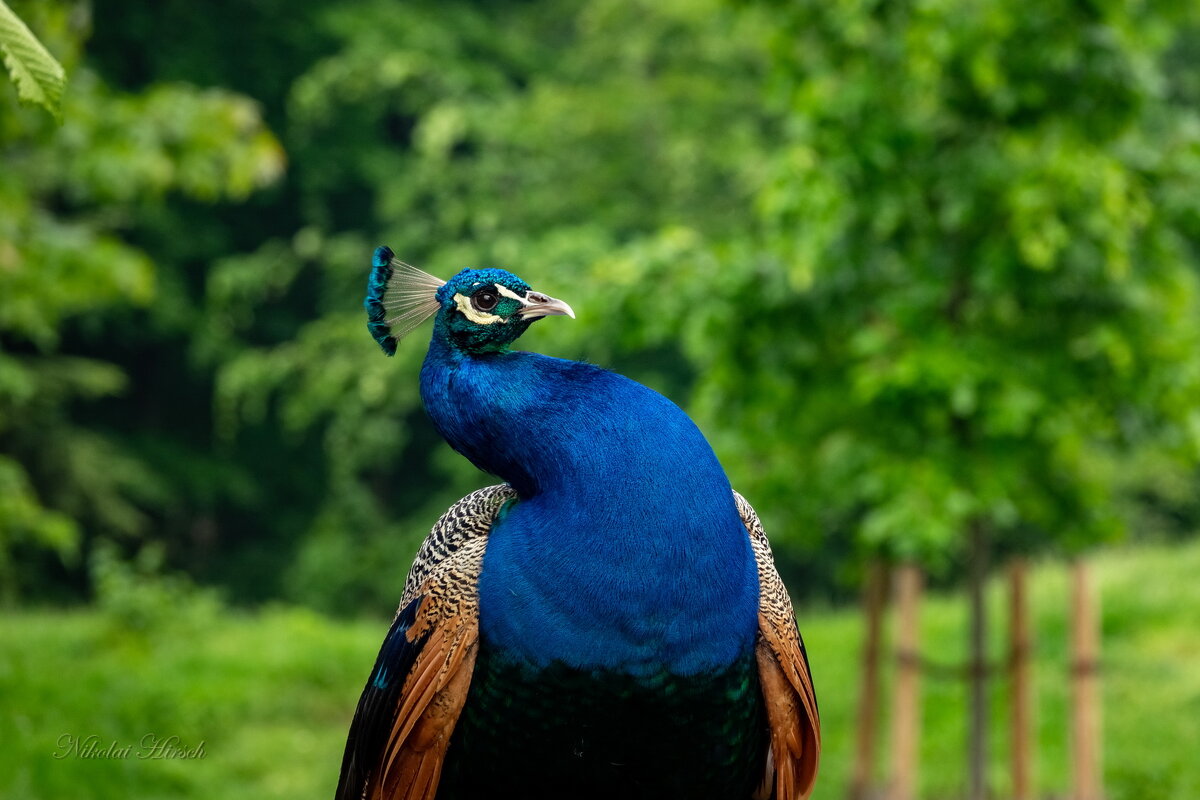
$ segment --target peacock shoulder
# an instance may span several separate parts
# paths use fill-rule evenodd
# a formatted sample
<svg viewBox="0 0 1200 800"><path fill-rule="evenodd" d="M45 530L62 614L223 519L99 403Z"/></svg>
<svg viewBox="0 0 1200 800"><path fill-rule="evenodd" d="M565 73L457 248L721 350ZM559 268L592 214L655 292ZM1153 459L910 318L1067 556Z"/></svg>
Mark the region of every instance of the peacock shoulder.
<svg viewBox="0 0 1200 800"><path fill-rule="evenodd" d="M489 531L504 503L517 497L516 491L508 484L498 484L477 490L459 500L439 518L421 545L408 574L399 608L403 609L420 594L435 588L440 594L474 595Z"/></svg>
<svg viewBox="0 0 1200 800"><path fill-rule="evenodd" d="M771 752L756 799L801 800L809 797L813 791L821 746L820 722L813 682L805 648L797 626L790 597L778 573L768 539L756 513L745 498L734 491L734 498L740 516L750 538L758 570L760 587L759 632L756 647L759 675L770 728Z"/></svg>
<svg viewBox="0 0 1200 800"><path fill-rule="evenodd" d="M742 495L734 491L734 497L739 515L748 532L759 573L760 603L760 616L765 617L773 626L795 642L797 648L804 651L795 621L794 609L789 594L776 568L771 547L762 524L754 509Z"/></svg>

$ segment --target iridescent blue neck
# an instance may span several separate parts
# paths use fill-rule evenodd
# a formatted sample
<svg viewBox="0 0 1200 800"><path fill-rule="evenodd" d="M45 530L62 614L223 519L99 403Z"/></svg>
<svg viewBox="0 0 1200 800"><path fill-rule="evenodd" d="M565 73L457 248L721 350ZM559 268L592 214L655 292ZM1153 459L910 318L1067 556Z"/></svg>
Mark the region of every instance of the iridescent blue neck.
<svg viewBox="0 0 1200 800"><path fill-rule="evenodd" d="M685 675L728 665L751 647L757 625L758 583L754 560L725 475L702 434L679 408L657 393L623 377L591 365L522 352L472 356L456 349L436 332L421 373L422 398L436 426L451 445L479 467L511 483L521 498L492 529L481 579L481 626L486 640L515 659L540 668L556 660L580 667L617 667L635 674L666 670Z"/></svg>

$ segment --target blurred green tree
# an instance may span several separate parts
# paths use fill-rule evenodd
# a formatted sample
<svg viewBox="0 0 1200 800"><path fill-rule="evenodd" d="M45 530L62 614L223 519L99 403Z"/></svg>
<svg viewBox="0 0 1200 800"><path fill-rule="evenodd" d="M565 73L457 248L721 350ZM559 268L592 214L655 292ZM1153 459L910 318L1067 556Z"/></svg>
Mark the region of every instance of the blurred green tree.
<svg viewBox="0 0 1200 800"><path fill-rule="evenodd" d="M1177 457L1176 471L1194 465L1198 438L1197 288L1193 242L1196 201L1179 190L1199 178L1200 131L1194 106L1171 96L1165 66L1192 10L1186 3L1151 9L1064 3L866 3L801 3L776 12L774 78L788 122L757 204L761 249L726 274L733 309L756 303L752 319L728 309L691 353L708 362L699 402L707 418L724 417L754 444L754 457L778 495L798 491L808 519L839 518L871 547L938 565L962 553L965 531L976 524L1010 547L1077 546L1112 536L1122 528L1120 502L1131 456L1148 451Z"/></svg>
<svg viewBox="0 0 1200 800"><path fill-rule="evenodd" d="M107 312L123 307L149 308L162 301L152 258L128 241L142 214L149 214L169 191L207 202L243 196L275 179L283 165L282 152L251 101L225 92L164 84L135 95L112 91L79 58L89 24L85 6L69 2L14 3L74 75L63 99L63 124L59 128L38 111L19 107L13 86L0 86L0 302L0 585L10 598L41 576L39 569L15 569L17 553L34 559L43 545L67 559L78 551L81 533L123 537L146 533L145 510L163 505L168 487L122 441L76 418L82 403L99 398L120 396L127 386L127 374L109 358L94 353L90 343L105 336Z"/></svg>

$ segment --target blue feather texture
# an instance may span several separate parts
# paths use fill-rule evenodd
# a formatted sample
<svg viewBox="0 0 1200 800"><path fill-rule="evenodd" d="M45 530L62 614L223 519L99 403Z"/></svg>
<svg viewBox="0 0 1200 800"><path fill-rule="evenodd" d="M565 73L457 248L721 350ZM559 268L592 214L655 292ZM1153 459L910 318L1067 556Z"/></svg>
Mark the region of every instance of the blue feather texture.
<svg viewBox="0 0 1200 800"><path fill-rule="evenodd" d="M733 500L730 484L706 440L688 417L665 397L631 380L591 365L522 352L472 354L454 346L448 330L450 309L442 307L421 375L422 399L441 435L476 466L509 482L519 493L519 500L492 529L480 579L480 622L483 639L506 657L539 670L557 661L579 669L616 669L629 674L651 676L662 671L685 676L730 665L752 648L757 623L758 579L753 554Z"/></svg>

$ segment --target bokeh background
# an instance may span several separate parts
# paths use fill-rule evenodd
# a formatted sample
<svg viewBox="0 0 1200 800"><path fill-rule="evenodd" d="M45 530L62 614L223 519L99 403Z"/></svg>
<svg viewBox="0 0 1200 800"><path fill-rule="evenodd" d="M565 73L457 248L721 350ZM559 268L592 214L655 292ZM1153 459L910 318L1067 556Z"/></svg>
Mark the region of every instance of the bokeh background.
<svg viewBox="0 0 1200 800"><path fill-rule="evenodd" d="M846 796L863 628L855 603L869 562L920 563L935 591L920 624L930 658L961 659L968 638L962 586L978 538L996 569L1016 555L1034 559L1038 796L1067 793L1067 559L1088 557L1102 598L1105 783L1111 799L1200 797L1200 499L1200 10L1194 4L1051 0L710 0L511 2L355 0L15 0L9 3L68 70L61 124L0 82L0 797L290 797L331 795L347 725L419 540L450 502L491 480L444 446L423 414L416 385L427 330L422 328L388 361L367 334L361 304L372 247L387 243L405 260L444 277L465 266L504 265L577 310L579 319L543 321L521 340L527 349L604 364L660 390L692 414L764 521L798 608L822 704L826 750L817 798ZM965 687L931 680L923 690L920 796L958 798L965 784ZM202 759L55 758L62 735L136 744L146 733L206 746ZM990 784L1005 797L1005 685L995 680ZM999 583L989 585L991 648L999 658L1005 621ZM886 784L886 741L876 777Z"/></svg>

